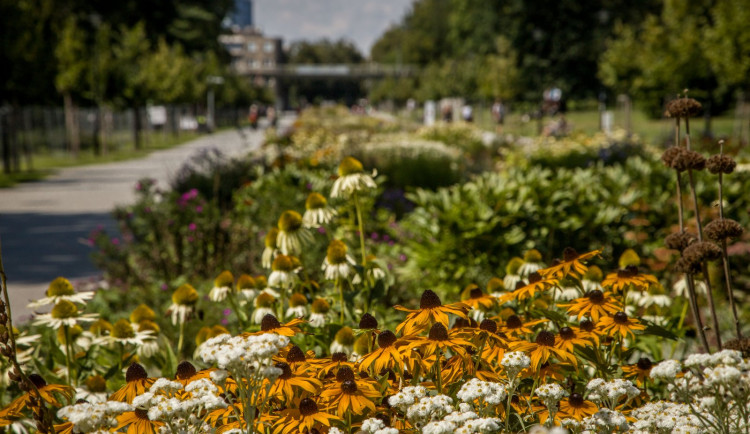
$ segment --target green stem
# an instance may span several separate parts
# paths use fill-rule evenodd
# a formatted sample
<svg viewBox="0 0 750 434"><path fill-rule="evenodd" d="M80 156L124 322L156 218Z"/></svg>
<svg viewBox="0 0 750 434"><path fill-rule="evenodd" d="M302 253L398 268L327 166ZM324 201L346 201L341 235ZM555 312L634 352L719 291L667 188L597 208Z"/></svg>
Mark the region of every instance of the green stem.
<svg viewBox="0 0 750 434"><path fill-rule="evenodd" d="M357 217L359 232L360 243L361 253L361 263L363 267L366 266L366 250L365 243L364 226L361 209L357 193L353 193L354 201Z"/></svg>
<svg viewBox="0 0 750 434"><path fill-rule="evenodd" d="M65 339L66 353L65 361L66 363L67 379L68 387L72 385L71 377L72 379L71 372L70 349L70 337L69 328L67 325L63 325Z"/></svg>
<svg viewBox="0 0 750 434"><path fill-rule="evenodd" d="M442 369L442 365L441 361L442 351L439 349L436 355L436 360L435 367L436 365L435 379L437 387L438 394L442 394L442 374L441 376Z"/></svg>
<svg viewBox="0 0 750 434"><path fill-rule="evenodd" d="M240 310L237 303L235 299L235 295L232 291L229 294L230 305L231 303L232 308L236 313L237 318L241 329L244 331L245 327L244 317L244 313Z"/></svg>
<svg viewBox="0 0 750 434"><path fill-rule="evenodd" d="M180 357L182 356L182 351L184 340L184 322L180 322L180 326L177 352Z"/></svg>
<svg viewBox="0 0 750 434"><path fill-rule="evenodd" d="M340 322L342 326L344 325L344 321L345 317L344 313L345 311L345 305L343 285L340 278L338 277L337 277L335 286L336 285L337 286L339 290L340 302Z"/></svg>

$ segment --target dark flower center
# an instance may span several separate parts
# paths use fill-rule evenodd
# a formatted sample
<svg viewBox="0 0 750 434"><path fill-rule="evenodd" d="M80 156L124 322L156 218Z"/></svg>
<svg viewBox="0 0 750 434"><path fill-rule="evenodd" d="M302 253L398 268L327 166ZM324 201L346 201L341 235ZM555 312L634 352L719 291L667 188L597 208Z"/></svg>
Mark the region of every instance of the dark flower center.
<svg viewBox="0 0 750 434"><path fill-rule="evenodd" d="M354 381L355 377L354 373L352 369L346 366L342 366L337 372L336 376L336 380L339 382L343 382L349 380Z"/></svg>
<svg viewBox="0 0 750 434"><path fill-rule="evenodd" d="M420 304L420 310L431 309L436 308L442 306L441 300L437 294L430 289L424 291L421 297Z"/></svg>
<svg viewBox="0 0 750 434"><path fill-rule="evenodd" d="M378 322L375 317L368 313L364 313L359 323L359 328L362 329L376 329L378 326Z"/></svg>
<svg viewBox="0 0 750 434"><path fill-rule="evenodd" d="M629 324L628 323L628 315L623 312L617 312L614 316L614 322L618 324L625 325Z"/></svg>
<svg viewBox="0 0 750 434"><path fill-rule="evenodd" d="M277 318L272 314L266 314L261 321L261 331L270 331L281 327L281 325Z"/></svg>
<svg viewBox="0 0 750 434"><path fill-rule="evenodd" d="M378 335L378 343L381 348L385 348L391 346L396 342L397 338L395 334L389 330L385 330Z"/></svg>
<svg viewBox="0 0 750 434"><path fill-rule="evenodd" d="M355 381L351 380L345 380L341 385L341 390L345 393L350 395L356 393L358 389L356 384Z"/></svg>
<svg viewBox="0 0 750 434"><path fill-rule="evenodd" d="M196 368L188 361L183 361L178 364L177 369L176 377L180 380L185 380L190 378L196 374L197 372Z"/></svg>
<svg viewBox="0 0 750 434"><path fill-rule="evenodd" d="M342 352L336 352L331 355L333 363L334 362L344 362L348 360L346 353Z"/></svg>
<svg viewBox="0 0 750 434"><path fill-rule="evenodd" d="M480 329L493 333L497 332L498 327L496 322L492 320L488 319L484 319L481 323L480 325Z"/></svg>
<svg viewBox="0 0 750 434"><path fill-rule="evenodd" d="M130 382L138 380L144 380L148 377L146 371L143 366L139 364L134 362L128 368L126 372L126 382Z"/></svg>
<svg viewBox="0 0 750 434"><path fill-rule="evenodd" d="M47 385L47 384L43 377L38 374L30 374L28 378L37 388L41 388Z"/></svg>
<svg viewBox="0 0 750 434"><path fill-rule="evenodd" d="M280 379L284 379L284 380L288 379L292 377L292 372L290 367L287 363L283 362L279 362L275 364L275 367L281 369L282 373L279 377Z"/></svg>
<svg viewBox="0 0 750 434"><path fill-rule="evenodd" d="M537 336L535 342L540 345L552 347L555 343L555 335L548 331L541 331Z"/></svg>
<svg viewBox="0 0 750 434"><path fill-rule="evenodd" d="M524 325L521 319L516 315L511 315L506 321L506 327L511 329L515 329L520 328Z"/></svg>
<svg viewBox="0 0 750 434"><path fill-rule="evenodd" d="M583 396L577 393L572 393L569 397L569 403L572 407L576 408L580 408L583 406L584 402Z"/></svg>
<svg viewBox="0 0 750 434"><path fill-rule="evenodd" d="M464 318L457 318L454 323L453 328L456 329L465 328L470 326L470 324L468 320Z"/></svg>
<svg viewBox="0 0 750 434"><path fill-rule="evenodd" d="M604 300L604 295L602 291L598 290L591 290L587 295L588 298L591 303L598 304L603 304L605 299Z"/></svg>
<svg viewBox="0 0 750 434"><path fill-rule="evenodd" d="M569 327L564 327L560 329L559 333L562 338L567 340L576 338L575 332Z"/></svg>
<svg viewBox="0 0 750 434"><path fill-rule="evenodd" d="M586 319L581 321L579 325L581 329L587 332L592 332L595 328L595 324L590 320Z"/></svg>
<svg viewBox="0 0 750 434"><path fill-rule="evenodd" d="M576 250L571 247L566 247L563 251L563 260L566 262L572 261L578 258L580 256L579 255Z"/></svg>
<svg viewBox="0 0 750 434"><path fill-rule="evenodd" d="M139 419L144 420L150 420L148 416L148 410L146 409L136 408L134 412L135 416Z"/></svg>
<svg viewBox="0 0 750 434"><path fill-rule="evenodd" d="M653 365L649 358L645 357L643 358L639 358L638 363L637 361L637 366L639 370L646 371L651 369Z"/></svg>
<svg viewBox="0 0 750 434"><path fill-rule="evenodd" d="M290 349L286 357L286 360L288 363L303 362L307 359L302 351L298 345L293 345Z"/></svg>
<svg viewBox="0 0 750 434"><path fill-rule="evenodd" d="M634 265L629 265L624 269L618 270L617 275L621 278L630 278L638 275L638 267Z"/></svg>
<svg viewBox="0 0 750 434"><path fill-rule="evenodd" d="M448 340L448 334L447 330L443 324L438 322L434 324L431 328L429 332L429 340L443 341Z"/></svg>
<svg viewBox="0 0 750 434"><path fill-rule="evenodd" d="M304 416L309 416L314 414L318 412L318 407L316 403L311 398L305 398L300 401L299 405L299 409L300 413Z"/></svg>
<svg viewBox="0 0 750 434"><path fill-rule="evenodd" d="M527 284L522 280L520 280L516 282L515 287L516 290L524 287Z"/></svg>
<svg viewBox="0 0 750 434"><path fill-rule="evenodd" d="M530 273L528 277L529 284L532 284L538 282L542 280L542 277L537 271Z"/></svg>
<svg viewBox="0 0 750 434"><path fill-rule="evenodd" d="M469 294L471 299L476 299L480 298L484 295L482 291L479 287L475 287L471 289Z"/></svg>

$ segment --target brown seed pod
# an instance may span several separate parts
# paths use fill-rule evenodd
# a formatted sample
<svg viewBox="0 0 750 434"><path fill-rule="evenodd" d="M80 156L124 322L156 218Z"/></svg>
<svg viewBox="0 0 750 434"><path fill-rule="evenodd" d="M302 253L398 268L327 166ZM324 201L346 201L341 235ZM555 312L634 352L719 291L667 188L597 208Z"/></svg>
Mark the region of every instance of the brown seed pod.
<svg viewBox="0 0 750 434"><path fill-rule="evenodd" d="M691 234L687 232L678 232L668 235L665 239L665 244L667 248L675 250L682 251L692 243L695 241L695 237Z"/></svg>
<svg viewBox="0 0 750 434"><path fill-rule="evenodd" d="M701 264L697 262L697 264L687 261L684 257L679 259L675 263L675 269L680 272L688 274L698 274L701 270Z"/></svg>
<svg viewBox="0 0 750 434"><path fill-rule="evenodd" d="M706 166L711 174L717 174L721 173L725 174L729 174L733 172L736 166L734 159L727 155L722 154L718 154L710 157L706 162Z"/></svg>
<svg viewBox="0 0 750 434"><path fill-rule="evenodd" d="M670 117L676 117L683 118L696 116L700 114L702 107L698 101L692 98L683 97L673 100L667 103L665 112L665 116Z"/></svg>
<svg viewBox="0 0 750 434"><path fill-rule="evenodd" d="M691 269L695 269L696 267L700 270L704 261L709 261L717 259L721 256L721 249L713 242L700 241L692 244L683 251L683 258L689 265Z"/></svg>
<svg viewBox="0 0 750 434"><path fill-rule="evenodd" d="M718 219L707 224L704 229L704 233L706 237L714 241L721 241L727 239L735 239L741 236L743 232L742 226L734 220L730 219Z"/></svg>
<svg viewBox="0 0 750 434"><path fill-rule="evenodd" d="M688 170L704 170L706 163L706 159L699 153L695 151L685 149L683 152L676 156L672 163L672 167L679 172L682 172Z"/></svg>
<svg viewBox="0 0 750 434"><path fill-rule="evenodd" d="M673 161L687 149L677 146L671 146L664 151L661 157L661 159L667 167L673 167Z"/></svg>

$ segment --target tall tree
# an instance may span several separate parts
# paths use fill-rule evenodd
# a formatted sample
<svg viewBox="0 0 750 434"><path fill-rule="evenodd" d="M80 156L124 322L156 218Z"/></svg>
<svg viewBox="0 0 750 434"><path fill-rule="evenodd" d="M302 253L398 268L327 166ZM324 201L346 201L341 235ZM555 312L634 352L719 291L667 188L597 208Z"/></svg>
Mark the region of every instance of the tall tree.
<svg viewBox="0 0 750 434"><path fill-rule="evenodd" d="M78 155L80 148L80 138L75 104L73 100L73 93L81 91L87 66L87 62L85 34L78 24L77 19L71 15L67 20L61 32L55 51L58 66L55 84L57 91L63 95L64 105L66 130L70 149L74 157Z"/></svg>

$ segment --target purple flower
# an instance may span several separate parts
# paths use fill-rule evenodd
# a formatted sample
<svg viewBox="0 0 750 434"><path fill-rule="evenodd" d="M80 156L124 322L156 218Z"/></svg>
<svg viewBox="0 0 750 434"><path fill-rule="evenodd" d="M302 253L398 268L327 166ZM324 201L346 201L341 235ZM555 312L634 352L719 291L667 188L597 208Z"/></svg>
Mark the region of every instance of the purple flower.
<svg viewBox="0 0 750 434"><path fill-rule="evenodd" d="M319 228L317 229L320 234L324 234L326 233L326 229L324 227L320 226L321 227L317 227Z"/></svg>
<svg viewBox="0 0 750 434"><path fill-rule="evenodd" d="M195 231L197 228L197 227L196 223L192 222L188 225L188 229L191 231Z"/></svg>
<svg viewBox="0 0 750 434"><path fill-rule="evenodd" d="M222 318L221 321L222 325L227 325L229 321L228 320L227 318Z"/></svg>
<svg viewBox="0 0 750 434"><path fill-rule="evenodd" d="M196 206L195 210L197 213L201 213L203 210L203 206L201 205L197 205L199 206Z"/></svg>
<svg viewBox="0 0 750 434"><path fill-rule="evenodd" d="M405 254L400 254L399 256L399 260L403 261L402 262L407 260L407 258Z"/></svg>
<svg viewBox="0 0 750 434"><path fill-rule="evenodd" d="M160 288L163 292L164 291L168 290L168 285L166 283L162 283L160 286Z"/></svg>
<svg viewBox="0 0 750 434"><path fill-rule="evenodd" d="M187 239L187 241L192 243L194 241L194 237L192 236L188 236Z"/></svg>
<svg viewBox="0 0 750 434"><path fill-rule="evenodd" d="M391 240L392 241L388 241L388 245L391 246L395 245L395 242Z"/></svg>
<svg viewBox="0 0 750 434"><path fill-rule="evenodd" d="M112 237L111 242L114 245L118 245L120 244L120 240L117 238L113 238Z"/></svg>
<svg viewBox="0 0 750 434"><path fill-rule="evenodd" d="M370 237L373 240L378 240L379 238L379 234L375 232L373 232Z"/></svg>
<svg viewBox="0 0 750 434"><path fill-rule="evenodd" d="M312 190L312 186L313 188L312 184L308 182L307 184L306 182L306 186L307 190Z"/></svg>
<svg viewBox="0 0 750 434"><path fill-rule="evenodd" d="M228 308L223 310L223 314L224 316L228 316L232 313L232 309L231 309Z"/></svg>

